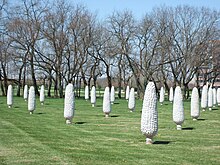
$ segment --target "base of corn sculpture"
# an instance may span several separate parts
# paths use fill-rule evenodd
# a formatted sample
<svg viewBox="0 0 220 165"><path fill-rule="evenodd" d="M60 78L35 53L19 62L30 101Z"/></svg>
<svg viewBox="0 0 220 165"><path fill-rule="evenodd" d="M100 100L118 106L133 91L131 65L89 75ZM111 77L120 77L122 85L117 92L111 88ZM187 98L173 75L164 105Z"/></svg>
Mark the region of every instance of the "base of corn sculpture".
<svg viewBox="0 0 220 165"><path fill-rule="evenodd" d="M153 140L150 138L146 138L146 144L153 144Z"/></svg>
<svg viewBox="0 0 220 165"><path fill-rule="evenodd" d="M72 124L72 119L66 119L66 124Z"/></svg>
<svg viewBox="0 0 220 165"><path fill-rule="evenodd" d="M109 118L110 117L109 113L105 113L105 118Z"/></svg>
<svg viewBox="0 0 220 165"><path fill-rule="evenodd" d="M182 126L181 125L177 125L177 130L182 130Z"/></svg>

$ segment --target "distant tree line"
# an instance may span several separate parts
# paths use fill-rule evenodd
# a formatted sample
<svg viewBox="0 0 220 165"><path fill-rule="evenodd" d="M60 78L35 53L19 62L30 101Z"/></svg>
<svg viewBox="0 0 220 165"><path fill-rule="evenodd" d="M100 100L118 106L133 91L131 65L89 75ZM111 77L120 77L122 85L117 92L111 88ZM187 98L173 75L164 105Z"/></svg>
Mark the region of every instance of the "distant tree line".
<svg viewBox="0 0 220 165"><path fill-rule="evenodd" d="M22 0L17 4L10 4L10 0L0 0L0 83L2 94L6 95L7 88L11 79L15 80L18 87L17 95L19 96L25 84L29 83L35 87L35 92L38 94L39 79L42 82L47 82L48 94L46 95L51 96L52 86L55 97L63 97L63 89L67 83L71 82L78 88L82 84L91 86L91 81L96 86L97 79L105 76L110 87L113 79L117 81L118 91L118 97L121 98L121 90L128 84L136 86L139 97L143 97L145 87L148 81L161 82L168 90L170 81L174 87L177 84L183 88L186 96L188 89L189 82L198 75L200 67L206 65L210 64L210 56L211 52L214 48L212 42L219 40L219 24L220 12L204 7L198 8L187 6L169 7L161 6L163 7L154 8L152 12L148 13L140 20L136 19L131 11L127 10L114 12L102 21L97 19L97 15L88 10L88 8L79 4L71 4L64 0L45 1L41 0ZM212 64L210 72L215 76L211 77L213 82L218 73L215 69L219 67ZM208 76L204 81L208 81Z"/></svg>

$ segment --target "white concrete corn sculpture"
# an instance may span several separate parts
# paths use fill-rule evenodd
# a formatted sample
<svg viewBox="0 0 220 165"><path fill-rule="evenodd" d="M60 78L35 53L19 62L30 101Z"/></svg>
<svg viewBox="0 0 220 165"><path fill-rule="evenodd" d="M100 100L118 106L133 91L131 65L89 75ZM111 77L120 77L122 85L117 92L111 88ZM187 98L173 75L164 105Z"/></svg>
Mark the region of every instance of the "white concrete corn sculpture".
<svg viewBox="0 0 220 165"><path fill-rule="evenodd" d="M130 89L130 88L131 87L127 86L126 89L125 97L128 102L129 97Z"/></svg>
<svg viewBox="0 0 220 165"><path fill-rule="evenodd" d="M206 85L204 85L202 90L201 103L201 107L203 110L204 111L205 111L208 105L208 86Z"/></svg>
<svg viewBox="0 0 220 165"><path fill-rule="evenodd" d="M86 84L85 89L85 100L88 101L89 99L89 88Z"/></svg>
<svg viewBox="0 0 220 165"><path fill-rule="evenodd" d="M75 103L75 99L74 95L73 86L72 84L68 84L66 87L65 92L64 108L64 117L66 120L66 124L71 124L72 122L72 118L74 117Z"/></svg>
<svg viewBox="0 0 220 165"><path fill-rule="evenodd" d="M111 88L111 99L110 97L111 104L114 104L115 98L115 89L113 85Z"/></svg>
<svg viewBox="0 0 220 165"><path fill-rule="evenodd" d="M155 86L153 82L149 82L145 90L144 98L143 102L141 120L141 130L142 134L146 136L146 144L152 144L153 142L153 137L157 134L158 130L158 120L157 103L157 99Z"/></svg>
<svg viewBox="0 0 220 165"><path fill-rule="evenodd" d="M42 85L40 91L40 99L41 105L44 105L45 97L44 89L44 85Z"/></svg>
<svg viewBox="0 0 220 165"><path fill-rule="evenodd" d="M164 96L165 92L164 87L161 87L160 92L160 96L159 101L162 106L164 101Z"/></svg>
<svg viewBox="0 0 220 165"><path fill-rule="evenodd" d="M103 111L105 115L106 118L110 116L109 115L111 111L110 95L109 87L106 87L104 92L103 103Z"/></svg>
<svg viewBox="0 0 220 165"><path fill-rule="evenodd" d="M29 90L28 101L28 109L31 115L32 114L33 114L34 111L36 106L35 90L35 89L32 85Z"/></svg>
<svg viewBox="0 0 220 165"><path fill-rule="evenodd" d="M213 105L213 90L211 85L208 90L208 107L211 112Z"/></svg>
<svg viewBox="0 0 220 165"><path fill-rule="evenodd" d="M177 86L175 89L174 95L173 108L173 120L176 124L177 126L177 130L181 130L182 128L182 126L181 126L184 121L184 112L183 101L182 92L180 86Z"/></svg>
<svg viewBox="0 0 220 165"><path fill-rule="evenodd" d="M131 113L132 112L135 110L135 95L134 88L131 88L129 96L128 105L128 107Z"/></svg>
<svg viewBox="0 0 220 165"><path fill-rule="evenodd" d="M23 97L26 102L28 98L28 85L25 85L24 88Z"/></svg>
<svg viewBox="0 0 220 165"><path fill-rule="evenodd" d="M169 96L169 100L172 104L173 100L173 87L170 87Z"/></svg>
<svg viewBox="0 0 220 165"><path fill-rule="evenodd" d="M220 88L218 88L217 91L217 103L219 107L220 105Z"/></svg>
<svg viewBox="0 0 220 165"><path fill-rule="evenodd" d="M96 101L96 90L95 86L92 86L91 93L91 101L92 107L95 107Z"/></svg>
<svg viewBox="0 0 220 165"><path fill-rule="evenodd" d="M8 108L11 108L13 104L13 89L12 85L10 85L8 86L7 95L7 102Z"/></svg>
<svg viewBox="0 0 220 165"><path fill-rule="evenodd" d="M215 88L213 88L213 107L215 107L217 102L217 92Z"/></svg>
<svg viewBox="0 0 220 165"><path fill-rule="evenodd" d="M191 100L191 118L192 116L193 120L197 120L200 115L199 99L199 95L198 90L195 86L192 91Z"/></svg>

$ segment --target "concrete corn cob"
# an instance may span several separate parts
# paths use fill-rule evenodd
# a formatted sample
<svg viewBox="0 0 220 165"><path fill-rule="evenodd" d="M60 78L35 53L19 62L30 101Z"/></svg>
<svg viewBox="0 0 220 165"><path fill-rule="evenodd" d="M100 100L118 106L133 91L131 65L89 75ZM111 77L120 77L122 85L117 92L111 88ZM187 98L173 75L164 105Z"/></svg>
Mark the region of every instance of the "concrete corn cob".
<svg viewBox="0 0 220 165"><path fill-rule="evenodd" d="M152 144L153 142L153 137L157 134L158 128L158 120L157 103L157 99L155 86L153 82L149 82L145 90L144 98L143 102L141 120L141 131L146 137L146 144Z"/></svg>
<svg viewBox="0 0 220 165"><path fill-rule="evenodd" d="M72 84L68 84L66 87L65 91L64 110L64 117L66 120L66 124L70 124L72 123L72 119L74 116L75 103L75 99L74 95L73 86Z"/></svg>

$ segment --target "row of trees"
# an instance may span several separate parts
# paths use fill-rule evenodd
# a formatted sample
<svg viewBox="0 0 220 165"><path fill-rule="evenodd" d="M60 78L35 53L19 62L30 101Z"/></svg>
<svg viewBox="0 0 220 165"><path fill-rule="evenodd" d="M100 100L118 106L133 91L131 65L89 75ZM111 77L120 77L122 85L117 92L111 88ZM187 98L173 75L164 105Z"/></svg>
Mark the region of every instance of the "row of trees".
<svg viewBox="0 0 220 165"><path fill-rule="evenodd" d="M164 7L155 8L151 13L147 13L143 18L139 20L135 19L131 11L127 10L121 12L115 11L103 21L97 20L97 16L91 12L84 6L77 4L70 4L63 0L59 0L46 2L41 0L22 0L19 4L15 5L10 4L11 1L1 0L0 13L1 20L0 25L0 80L1 90L4 96L10 79L18 85L18 90L17 95L20 95L22 87L28 83L34 86L37 94L38 94L37 86L47 82L48 88L48 96L51 96L51 87L54 86L54 95L58 97L63 97L63 88L68 82L72 82L77 88L82 84L87 85L96 84L98 78L103 77L107 79L108 85L111 88L113 79L117 81L119 92L118 96L121 97L121 90L127 85L136 86L139 97L143 96L145 86L149 80L160 82L168 88L170 81L175 85L181 85L187 91L189 82L199 73L199 68L210 63L210 55L215 46L213 46L212 41L219 40L219 24L220 12L206 8L196 8L188 6L168 7ZM212 65L210 72L214 73L215 77L219 74L217 65ZM205 84L208 79L204 79Z"/></svg>

